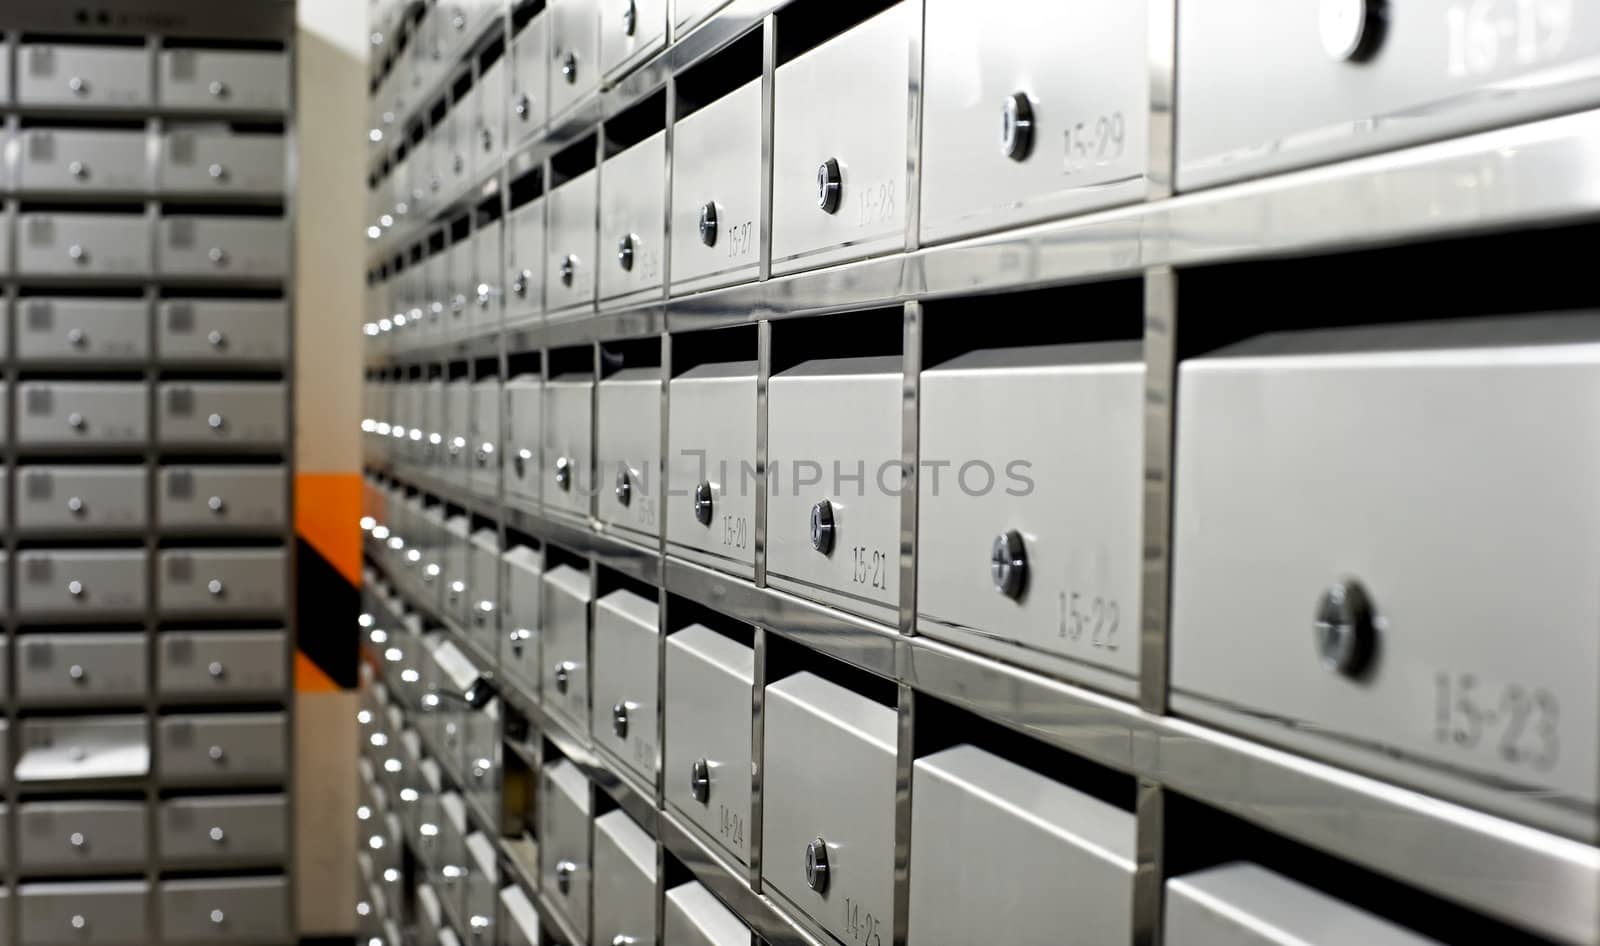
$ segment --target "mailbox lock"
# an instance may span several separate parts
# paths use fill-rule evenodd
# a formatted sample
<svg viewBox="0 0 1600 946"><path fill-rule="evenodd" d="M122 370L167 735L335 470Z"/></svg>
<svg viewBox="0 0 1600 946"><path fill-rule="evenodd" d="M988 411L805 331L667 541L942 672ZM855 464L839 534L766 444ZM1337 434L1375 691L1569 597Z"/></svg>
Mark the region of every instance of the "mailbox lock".
<svg viewBox="0 0 1600 946"><path fill-rule="evenodd" d="M1388 17L1387 0L1321 0L1319 12L1319 33L1324 52L1334 61L1359 62L1369 59L1376 51L1381 42Z"/></svg>
<svg viewBox="0 0 1600 946"><path fill-rule="evenodd" d="M208 250L208 259L214 264L218 266L225 266L229 261L229 255L226 250L220 247L213 247Z"/></svg>
<svg viewBox="0 0 1600 946"><path fill-rule="evenodd" d="M634 36L636 31L637 23L637 12L635 0L625 0L623 15L623 28L625 36Z"/></svg>
<svg viewBox="0 0 1600 946"><path fill-rule="evenodd" d="M558 693L566 694L569 688L571 674L577 669L577 665L571 661L560 661L554 669L554 679Z"/></svg>
<svg viewBox="0 0 1600 946"><path fill-rule="evenodd" d="M515 104L514 109L515 114L521 119L526 120L530 117L532 104L530 99L526 94L522 94L518 98Z"/></svg>
<svg viewBox="0 0 1600 946"><path fill-rule="evenodd" d="M573 283L578 259L574 254L567 254L562 260L559 266L559 274L563 285L570 287Z"/></svg>
<svg viewBox="0 0 1600 946"><path fill-rule="evenodd" d="M1031 151L1033 133L1033 117L1031 101L1025 92L1016 92L1006 98L1003 104L1002 119L1002 150L1007 157L1015 161L1024 161Z"/></svg>
<svg viewBox="0 0 1600 946"><path fill-rule="evenodd" d="M74 160L68 164L68 169L71 176L77 179L85 179L88 175L88 167L82 161Z"/></svg>
<svg viewBox="0 0 1600 946"><path fill-rule="evenodd" d="M617 255L618 263L624 271L632 271L635 259L636 239L633 234L628 234L619 239Z"/></svg>
<svg viewBox="0 0 1600 946"><path fill-rule="evenodd" d="M572 882L572 878L577 869L577 865L571 860L562 860L556 864L555 868L557 884L560 893L564 896L569 894Z"/></svg>
<svg viewBox="0 0 1600 946"><path fill-rule="evenodd" d="M576 56L573 52L569 52L564 55L561 69L561 73L564 79L570 84L576 84L578 73L578 61Z"/></svg>
<svg viewBox="0 0 1600 946"><path fill-rule="evenodd" d="M480 140L484 151L487 152L493 150L493 135L490 129L485 128L480 131Z"/></svg>
<svg viewBox="0 0 1600 946"><path fill-rule="evenodd" d="M572 483L572 461L567 456L561 456L556 459L555 478L558 487L564 491L569 491Z"/></svg>
<svg viewBox="0 0 1600 946"><path fill-rule="evenodd" d="M1326 669L1350 677L1358 677L1369 664L1375 652L1380 619L1370 597L1363 586L1352 577L1340 580L1323 592L1317 604L1314 622L1315 641L1320 661Z"/></svg>
<svg viewBox="0 0 1600 946"><path fill-rule="evenodd" d="M509 632L508 639L511 645L514 656L519 658L522 656L524 643L531 638L531 632L525 628L518 628Z"/></svg>
<svg viewBox="0 0 1600 946"><path fill-rule="evenodd" d="M210 579L207 584L207 589L210 594L214 596L220 596L224 590L224 586L222 581L218 579Z"/></svg>
<svg viewBox="0 0 1600 946"><path fill-rule="evenodd" d="M219 826L214 826L209 829L208 836L213 843L220 844L224 842L226 836L223 828Z"/></svg>
<svg viewBox="0 0 1600 946"><path fill-rule="evenodd" d="M691 768L691 792L694 799L704 805L708 802L711 783L708 759L700 758L693 762Z"/></svg>
<svg viewBox="0 0 1600 946"><path fill-rule="evenodd" d="M718 216L715 202L707 202L700 209L698 225L699 236L703 244L708 247L714 247L717 241L718 231Z"/></svg>
<svg viewBox="0 0 1600 946"><path fill-rule="evenodd" d="M86 333L80 328L71 328L66 335L66 339L72 347L79 349L86 347L87 341Z"/></svg>
<svg viewBox="0 0 1600 946"><path fill-rule="evenodd" d="M215 679L221 679L225 674L225 666L219 661L211 661L208 666L208 675Z"/></svg>
<svg viewBox="0 0 1600 946"><path fill-rule="evenodd" d="M693 507L695 518L703 525L709 526L712 520L713 506L713 493L711 484L707 481L702 480L695 487L693 494Z"/></svg>
<svg viewBox="0 0 1600 946"><path fill-rule="evenodd" d="M225 418L219 413L212 413L208 415L207 422L209 427L214 430L221 430L225 424Z"/></svg>
<svg viewBox="0 0 1600 946"><path fill-rule="evenodd" d="M834 214L839 208L842 191L842 182L840 166L836 159L829 158L819 166L817 173L818 205L825 213Z"/></svg>
<svg viewBox="0 0 1600 946"><path fill-rule="evenodd" d="M87 844L87 838L80 832L74 832L69 835L68 842L71 847L81 849Z"/></svg>
<svg viewBox="0 0 1600 946"><path fill-rule="evenodd" d="M69 259L79 263L87 263L88 259L88 254L85 248L80 244L72 244L68 249L68 253Z"/></svg>
<svg viewBox="0 0 1600 946"><path fill-rule="evenodd" d="M831 554L834 542L835 524L832 503L824 498L813 505L810 512L810 541L813 549L825 555Z"/></svg>
<svg viewBox="0 0 1600 946"><path fill-rule="evenodd" d="M220 80L212 80L208 86L208 91L211 96L218 98L223 98L229 95L230 90L226 83Z"/></svg>
<svg viewBox="0 0 1600 946"><path fill-rule="evenodd" d="M460 152L453 154L452 165L452 170L458 175L463 173L465 168L464 157Z"/></svg>
<svg viewBox="0 0 1600 946"><path fill-rule="evenodd" d="M628 731L629 713L626 703L618 702L612 707L612 726L614 734L620 739L626 739Z"/></svg>
<svg viewBox="0 0 1600 946"><path fill-rule="evenodd" d="M226 336L221 330L213 330L208 333L207 339L209 344L215 349L223 349L226 345Z"/></svg>
<svg viewBox="0 0 1600 946"><path fill-rule="evenodd" d="M87 81L81 77L77 76L72 76L68 82L68 87L71 92L80 97L87 95L89 91L89 85Z"/></svg>
<svg viewBox="0 0 1600 946"><path fill-rule="evenodd" d="M513 289L516 295L520 298L525 298L529 287L532 274L530 270L524 269L518 273L513 282Z"/></svg>
<svg viewBox="0 0 1600 946"><path fill-rule="evenodd" d="M1025 585L1027 569L1025 545L1022 535L1017 530L1009 530L995 537L992 545L990 566L991 576L995 589L1002 594L1013 599L1020 597Z"/></svg>
<svg viewBox="0 0 1600 946"><path fill-rule="evenodd" d="M222 497L218 496L210 496L207 502L208 509L215 514L221 514L225 508L225 503Z"/></svg>
<svg viewBox="0 0 1600 946"><path fill-rule="evenodd" d="M72 664L68 670L68 676L72 681L80 682L84 680L86 676L86 672L82 665L78 664Z"/></svg>
<svg viewBox="0 0 1600 946"><path fill-rule="evenodd" d="M68 499L66 505L67 509L72 513L76 515L82 515L86 507L81 497L73 496Z"/></svg>
<svg viewBox="0 0 1600 946"><path fill-rule="evenodd" d="M207 754L209 759L215 763L221 764L225 758L225 753L223 749L220 745L213 745L208 748Z"/></svg>
<svg viewBox="0 0 1600 946"><path fill-rule="evenodd" d="M828 885L828 859L826 842L821 837L817 837L807 845L805 853L805 875L808 886L818 893L825 893Z"/></svg>
<svg viewBox="0 0 1600 946"><path fill-rule="evenodd" d="M228 175L226 167L219 163L212 163L208 169L208 173L211 178L220 181L225 179Z"/></svg>
<svg viewBox="0 0 1600 946"><path fill-rule="evenodd" d="M614 493L619 504L625 507L629 506L631 501L631 479L628 469L621 469L618 473L615 484Z"/></svg>
<svg viewBox="0 0 1600 946"><path fill-rule="evenodd" d="M214 909L209 913L209 918L212 924L216 925L220 925L224 924L226 919L224 911L218 909Z"/></svg>
<svg viewBox="0 0 1600 946"><path fill-rule="evenodd" d="M70 919L70 924L74 930L84 930L87 926L87 920L82 914L75 914Z"/></svg>
<svg viewBox="0 0 1600 946"><path fill-rule="evenodd" d="M70 580L67 585L68 594L74 597L79 597L83 595L85 589L80 580Z"/></svg>
<svg viewBox="0 0 1600 946"><path fill-rule="evenodd" d="M79 430L84 429L86 422L84 415L78 412L73 412L68 415L67 422L72 429Z"/></svg>

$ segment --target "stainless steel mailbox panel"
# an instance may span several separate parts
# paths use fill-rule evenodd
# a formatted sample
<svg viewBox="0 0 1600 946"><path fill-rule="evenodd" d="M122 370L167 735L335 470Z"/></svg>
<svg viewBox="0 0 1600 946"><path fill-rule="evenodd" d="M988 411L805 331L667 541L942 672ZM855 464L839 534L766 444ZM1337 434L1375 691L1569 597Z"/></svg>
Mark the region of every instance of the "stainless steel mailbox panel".
<svg viewBox="0 0 1600 946"><path fill-rule="evenodd" d="M669 635L666 642L665 745L663 775L666 799L741 862L748 863L750 849L752 724L751 711L754 676L754 650L701 625L691 625Z"/></svg>
<svg viewBox="0 0 1600 946"><path fill-rule="evenodd" d="M515 37L511 47L513 62L509 100L510 114L507 132L508 144L516 142L544 125L549 102L550 60L548 37L549 14L542 11L532 18Z"/></svg>
<svg viewBox="0 0 1600 946"><path fill-rule="evenodd" d="M659 603L624 588L609 593L596 602L594 622L594 662L592 735L596 744L610 751L647 784L654 784L657 752L656 723L659 705L657 696Z"/></svg>
<svg viewBox="0 0 1600 946"><path fill-rule="evenodd" d="M621 370L601 380L597 387L596 466L595 483L598 499L598 518L604 523L646 536L658 536L660 505L663 500L664 472L660 457L661 369L652 367Z"/></svg>
<svg viewBox="0 0 1600 946"><path fill-rule="evenodd" d="M481 161L491 161L505 149L504 124L507 112L507 97L508 83L506 78L508 57L502 53L480 76L474 88L477 110L477 135L475 145Z"/></svg>
<svg viewBox="0 0 1600 946"><path fill-rule="evenodd" d="M274 713L201 714L162 717L158 724L160 743L160 777L164 786L279 783L286 776L286 750L288 738L284 714Z"/></svg>
<svg viewBox="0 0 1600 946"><path fill-rule="evenodd" d="M664 42L667 13L667 0L628 0L621 4L600 4L600 58L602 71L608 76L619 72L619 67L639 57L647 51L658 47Z"/></svg>
<svg viewBox="0 0 1600 946"><path fill-rule="evenodd" d="M142 777L148 773L150 757L146 718L142 716L113 716L97 717L72 716L57 718L27 718L22 720L20 738L21 756L16 762L15 777L18 782L58 781Z"/></svg>
<svg viewBox="0 0 1600 946"><path fill-rule="evenodd" d="M27 466L17 470L16 528L19 534L38 533L72 536L84 535L125 534L142 530L148 523L146 491L148 473L140 466L80 466Z"/></svg>
<svg viewBox="0 0 1600 946"><path fill-rule="evenodd" d="M546 242L545 309L550 312L593 303L596 291L596 271L602 260L593 257L596 240L596 223L599 171L590 170L564 182L547 193L545 200L548 228ZM610 253L606 247L601 247L601 252Z"/></svg>
<svg viewBox="0 0 1600 946"><path fill-rule="evenodd" d="M911 50L919 6L903 1L779 67L775 75L772 204L772 271L778 274L904 248L908 194L906 164Z"/></svg>
<svg viewBox="0 0 1600 946"><path fill-rule="evenodd" d="M1029 651L1071 662L1051 669L1101 688L1131 692L1138 675L1137 614L1141 562L1143 365L1137 342L979 351L923 371L920 408L919 549L918 631L1026 662L1040 662ZM1010 555L1008 544L1020 550L1022 565L997 578L991 560ZM931 463L946 463L937 479L929 472Z"/></svg>
<svg viewBox="0 0 1600 946"><path fill-rule="evenodd" d="M213 366L256 365L279 365L288 359L288 310L285 303L275 300L169 300L159 304L157 318L157 345L162 363Z"/></svg>
<svg viewBox="0 0 1600 946"><path fill-rule="evenodd" d="M146 861L146 806L141 802L95 801L36 802L22 803L17 816L17 853L19 870L24 874L103 873L143 869Z"/></svg>
<svg viewBox="0 0 1600 946"><path fill-rule="evenodd" d="M146 604L146 558L143 550L24 550L17 554L16 612L19 616L32 620L102 621L141 616Z"/></svg>
<svg viewBox="0 0 1600 946"><path fill-rule="evenodd" d="M151 75L148 50L142 47L26 43L20 46L16 92L17 104L32 106L102 108L129 108L146 107L152 103Z"/></svg>
<svg viewBox="0 0 1600 946"><path fill-rule="evenodd" d="M893 931L895 765L897 729L897 712L806 671L767 686L765 745L774 748L766 754L763 824L764 876L775 890L833 934L847 941L852 935L844 920L843 900L849 898L853 923L857 904L869 928ZM819 875L806 868L812 863L825 865Z"/></svg>
<svg viewBox="0 0 1600 946"><path fill-rule="evenodd" d="M159 844L161 864L169 868L211 868L264 866L282 863L286 855L286 842L290 829L287 800L282 795L229 795L217 797L185 797L169 799L161 803Z"/></svg>
<svg viewBox="0 0 1600 946"><path fill-rule="evenodd" d="M1549 113L1592 106L1598 99L1591 66L1600 45L1600 10L1583 3L1556 3L1539 7L1493 2L1467 7L1445 0L1422 0L1395 14L1351 4L1284 4L1261 0L1240 3L1192 0L1177 15L1177 95L1183 104L1176 114L1176 184L1187 189L1408 144Z"/></svg>
<svg viewBox="0 0 1600 946"><path fill-rule="evenodd" d="M993 932L983 917L1005 916L1008 937L1018 942L1054 942L1066 930L1084 944L1131 941L1136 827L1134 815L971 745L961 745L916 761L913 774L912 859L908 941L984 942ZM1063 875L1075 878L1065 889L1055 880Z"/></svg>
<svg viewBox="0 0 1600 946"><path fill-rule="evenodd" d="M538 636L541 625L540 590L542 585L540 556L536 550L525 546L518 546L503 553L505 593L501 623L502 635L499 653L501 667L517 686L529 694L537 693L540 677Z"/></svg>
<svg viewBox="0 0 1600 946"><path fill-rule="evenodd" d="M581 772L570 761L562 760L542 770L540 799L540 887L544 894L563 911L577 932L587 941L589 928L591 877L591 814L590 787Z"/></svg>
<svg viewBox="0 0 1600 946"><path fill-rule="evenodd" d="M469 480L473 489L487 495L493 495L499 487L502 387L498 376L475 381L472 388L472 413L471 418L472 436L470 442L472 462Z"/></svg>
<svg viewBox="0 0 1600 946"><path fill-rule="evenodd" d="M285 426L288 409L285 386L280 382L208 382L176 383L162 383L158 396L159 441L165 446L199 449L267 449L282 446L286 438Z"/></svg>
<svg viewBox="0 0 1600 946"><path fill-rule="evenodd" d="M289 662L288 639L285 631L165 631L160 636L158 687L162 700L199 700L243 702L286 699L290 692L287 676Z"/></svg>
<svg viewBox="0 0 1600 946"><path fill-rule="evenodd" d="M1414 780L1434 774L1415 763L1452 771L1427 788L1458 793L1470 787L1462 776L1502 786L1477 801L1546 820L1557 817L1558 799L1593 810L1600 760L1584 723L1596 715L1600 610L1591 579L1600 567L1600 497L1590 488L1599 474L1600 321L1590 314L1406 325L1261 336L1180 366L1176 465L1171 678L1176 706L1302 750ZM1239 673L1239 653L1270 673ZM1525 488L1531 471L1538 471L1536 496Z"/></svg>
<svg viewBox="0 0 1600 946"><path fill-rule="evenodd" d="M287 111L289 94L289 60L285 53L271 51L171 49L161 51L159 97L163 107L223 112Z"/></svg>
<svg viewBox="0 0 1600 946"><path fill-rule="evenodd" d="M149 274L152 256L149 221L141 214L51 213L31 212L17 214L16 272L20 274L60 276L77 275L143 277Z"/></svg>
<svg viewBox="0 0 1600 946"><path fill-rule="evenodd" d="M619 808L597 818L594 824L594 941L604 943L645 943L653 941L656 927L656 841Z"/></svg>
<svg viewBox="0 0 1600 946"><path fill-rule="evenodd" d="M1311 942L1334 946L1437 946L1436 942L1249 862L1232 862L1166 881L1165 924L1167 941L1192 946L1287 946Z"/></svg>
<svg viewBox="0 0 1600 946"><path fill-rule="evenodd" d="M50 448L83 447L97 448L142 446L147 437L146 387L141 383L101 382L51 382L29 381L16 384L17 411L16 438L19 445Z"/></svg>
<svg viewBox="0 0 1600 946"><path fill-rule="evenodd" d="M19 704L30 707L72 705L141 704L149 694L145 635L137 632L114 633L26 634L18 637L18 667L16 695Z"/></svg>
<svg viewBox="0 0 1600 946"><path fill-rule="evenodd" d="M929 242L1143 199L1150 86L1146 5L1110 0L1042 5L1024 0L1007 0L984 7L980 16L962 0L932 0L925 9L920 232Z"/></svg>
<svg viewBox="0 0 1600 946"><path fill-rule="evenodd" d="M285 138L279 134L233 132L226 126L196 126L168 131L162 137L157 172L160 192L172 194L216 194L266 196L284 193L286 186Z"/></svg>
<svg viewBox="0 0 1600 946"><path fill-rule="evenodd" d="M543 308L543 296L545 261L544 202L542 198L537 198L513 210L508 218L506 255L509 262L504 284L508 319L515 319L517 315L538 312Z"/></svg>
<svg viewBox="0 0 1600 946"><path fill-rule="evenodd" d="M768 401L769 452L773 465L783 467L778 488L769 493L767 510L768 575L799 581L793 590L813 597L820 590L829 601L849 610L895 609L899 601L898 562L901 478L900 473L902 360L897 356L816 360L807 362L770 378Z"/></svg>
<svg viewBox="0 0 1600 946"><path fill-rule="evenodd" d="M593 376L587 373L573 373L552 378L544 384L543 399L546 409L542 438L544 446L542 463L546 476L543 493L545 506L556 511L587 517L591 509L592 494L598 486L592 466Z"/></svg>
<svg viewBox="0 0 1600 946"><path fill-rule="evenodd" d="M544 668L541 683L544 705L569 721L580 731L587 731L589 722L589 609L593 594L589 573L563 564L544 572L542 577L544 613L543 642Z"/></svg>
<svg viewBox="0 0 1600 946"><path fill-rule="evenodd" d="M507 441L503 446L502 454L505 467L503 472L505 493L511 497L530 504L539 501L542 442L543 382L537 374L515 376L506 383L507 413Z"/></svg>
<svg viewBox="0 0 1600 946"><path fill-rule="evenodd" d="M751 932L737 916L703 886L697 882L691 881L665 892L664 941L679 946L746 946L751 940Z"/></svg>
<svg viewBox="0 0 1600 946"><path fill-rule="evenodd" d="M20 300L16 307L16 355L19 361L70 364L140 362L147 356L149 348L149 310L146 302L136 299L59 298L31 297Z"/></svg>
<svg viewBox="0 0 1600 946"><path fill-rule="evenodd" d="M594 0L551 0L544 15L549 22L551 48L550 97L549 115L553 118L558 117L570 107L591 94L598 88L601 74L598 3Z"/></svg>
<svg viewBox="0 0 1600 946"><path fill-rule="evenodd" d="M706 288L753 279L757 275L760 251L759 212L761 189L761 81L753 80L675 123L671 218L671 275L673 288Z"/></svg>
<svg viewBox="0 0 1600 946"><path fill-rule="evenodd" d="M286 222L280 218L178 216L161 218L158 270L166 276L235 276L261 278L275 278L287 275L291 247Z"/></svg>
<svg viewBox="0 0 1600 946"><path fill-rule="evenodd" d="M158 519L164 531L189 533L212 532L280 532L286 524L286 470L278 466L210 466L176 467L164 466L160 472L158 487Z"/></svg>
<svg viewBox="0 0 1600 946"><path fill-rule="evenodd" d="M661 130L603 162L600 169L600 217L599 298L604 299L660 288L665 278L666 162L666 132Z"/></svg>
<svg viewBox="0 0 1600 946"><path fill-rule="evenodd" d="M146 135L140 130L94 130L70 128L26 128L19 133L16 151L16 187L21 192L141 193L149 189L151 176L146 154Z"/></svg>
<svg viewBox="0 0 1600 946"><path fill-rule="evenodd" d="M271 616L284 611L287 582L287 556L282 548L216 549L166 550L161 552L160 608L163 615L169 617Z"/></svg>
<svg viewBox="0 0 1600 946"><path fill-rule="evenodd" d="M754 476L756 452L756 361L703 364L669 381L668 468L667 497L677 505L667 520L667 538L670 545L704 554L715 566L745 574L753 574L755 497L760 487ZM696 503L696 491L710 503Z"/></svg>
<svg viewBox="0 0 1600 946"><path fill-rule="evenodd" d="M31 883L18 886L18 939L22 946L144 946L147 942L147 906L149 887L144 881L95 881L68 883Z"/></svg>
<svg viewBox="0 0 1600 946"><path fill-rule="evenodd" d="M277 877L164 880L160 886L162 929L166 942L205 944L211 946L234 943L277 944L293 939L290 923L288 879Z"/></svg>

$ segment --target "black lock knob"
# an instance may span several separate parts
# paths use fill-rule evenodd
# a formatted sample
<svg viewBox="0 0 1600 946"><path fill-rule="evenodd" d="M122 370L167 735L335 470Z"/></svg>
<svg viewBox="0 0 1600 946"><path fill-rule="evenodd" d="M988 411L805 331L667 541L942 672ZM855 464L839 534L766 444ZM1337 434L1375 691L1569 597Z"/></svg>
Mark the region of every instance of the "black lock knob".
<svg viewBox="0 0 1600 946"><path fill-rule="evenodd" d="M1002 124L1002 150L1007 157L1015 161L1025 160L1031 151L1033 135L1033 115L1031 101L1025 92L1017 92L1006 98L1003 105Z"/></svg>
<svg viewBox="0 0 1600 946"><path fill-rule="evenodd" d="M1325 668L1348 677L1358 677L1369 665L1376 649L1380 619L1370 597L1362 585L1354 579L1345 577L1323 592L1318 601L1314 621L1315 642L1320 661Z"/></svg>
<svg viewBox="0 0 1600 946"><path fill-rule="evenodd" d="M707 803L711 784L708 759L700 758L693 762L691 768L691 792L694 799L703 804Z"/></svg>
<svg viewBox="0 0 1600 946"><path fill-rule="evenodd" d="M830 500L824 499L814 504L810 513L809 529L811 545L817 551L825 555L830 554L833 547L835 530L832 506Z"/></svg>
<svg viewBox="0 0 1600 946"><path fill-rule="evenodd" d="M636 247L636 238L631 234L623 236L619 241L617 255L618 263L624 271L632 271L635 259Z"/></svg>
<svg viewBox="0 0 1600 946"><path fill-rule="evenodd" d="M718 225L718 216L715 202L708 202L700 208L698 225L699 235L702 243L708 247L714 247L717 241Z"/></svg>
<svg viewBox="0 0 1600 946"><path fill-rule="evenodd" d="M614 491L617 501L624 507L629 506L631 501L631 479L628 469L621 469L617 474Z"/></svg>
<svg viewBox="0 0 1600 946"><path fill-rule="evenodd" d="M840 165L836 159L829 158L819 166L817 173L818 205L825 213L832 214L838 210L842 194L842 179Z"/></svg>
<svg viewBox="0 0 1600 946"><path fill-rule="evenodd" d="M828 885L829 875L829 867L826 842L820 836L807 844L805 852L805 878L809 887L819 893L825 893Z"/></svg>
<svg viewBox="0 0 1600 946"><path fill-rule="evenodd" d="M617 702L612 709L612 726L614 734L620 739L627 739L629 725L629 713L627 705L622 702Z"/></svg>
<svg viewBox="0 0 1600 946"><path fill-rule="evenodd" d="M711 485L708 481L702 481L696 485L693 494L693 506L695 518L703 525L710 526L713 510L713 493Z"/></svg>
<svg viewBox="0 0 1600 946"><path fill-rule="evenodd" d="M991 548L990 570L993 583L998 592L1013 599L1020 597L1025 585L1027 566L1024 539L1017 530L1008 530L995 538Z"/></svg>

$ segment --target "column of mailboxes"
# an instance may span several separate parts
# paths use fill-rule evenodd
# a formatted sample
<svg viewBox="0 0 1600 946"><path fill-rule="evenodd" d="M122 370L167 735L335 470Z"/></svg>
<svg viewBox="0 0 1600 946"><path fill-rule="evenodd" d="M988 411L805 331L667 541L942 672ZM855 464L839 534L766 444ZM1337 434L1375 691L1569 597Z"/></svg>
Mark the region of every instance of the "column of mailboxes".
<svg viewBox="0 0 1600 946"><path fill-rule="evenodd" d="M370 477L363 518L374 582L365 766L374 931L419 903L439 942L537 942L539 898L564 920L556 936L600 943L653 941L660 885L667 943L746 944L750 933L717 897L674 870L659 878L653 840L547 740L530 763L502 750L470 708L444 706L463 657L597 754L612 775L666 800L661 813L742 872L758 861L762 893L844 943L878 946L903 926L912 944L1132 939L1136 854L1135 781L917 696L907 917L895 917L896 687L772 633L758 669L752 628L514 528L498 528L502 511L656 547L688 562L751 580L762 533L768 586L894 629L900 600L903 339L900 308L773 322L766 404L768 498L757 530L758 335L752 326L672 334L665 386L661 339L521 352L515 330L695 292L857 260L903 247L911 196L926 245L1144 198L1148 120L1145 4L1103 3L1088 32L1068 5L877 2L819 28L817 3L782 6L773 86L770 247L761 246L763 51L760 29L673 76L674 96L646 95L476 207L454 195L653 46L668 23L653 3L628 4L626 18L581 0L518 4L489 40L442 57L459 70L436 102L379 103L375 127L406 114L373 182L373 238L432 207L460 207L373 270L366 330L372 355L363 425ZM1177 714L1548 832L1553 839L1594 840L1596 635L1591 451L1561 434L1592 424L1596 325L1588 316L1396 324L1418 313L1374 308L1363 327L1304 332L1291 314L1255 318L1184 349L1178 384L1170 694ZM924 303L919 340L916 633L1129 702L1138 697L1145 368L1142 285L1136 280ZM1407 24L1317 13L1261 2L1180 20L1178 182L1194 189L1517 119L1443 107L1428 125L1330 144L1310 129L1470 92L1481 72L1431 86L1389 82L1421 54ZM1515 942L1523 935L1178 799L1168 814L1167 940L1280 941L1417 944L1475 929ZM1261 15L1312 69L1259 84L1227 66ZM455 7L428 6L380 93L439 86L409 64L432 60ZM908 38L922 35L920 194L906 195ZM491 337L505 326L509 358L408 356L446 341ZM1289 97L1256 127L1215 112L1261 90ZM406 893L395 853L410 833L430 870ZM1376 76L1381 102L1336 100L1326 87ZM1554 648L1511 646L1500 627L1539 627ZM483 763L503 770L505 797L480 795ZM1559 564L1529 551L1532 537L1574 553ZM504 875L536 843L528 885ZM1538 470L1540 500L1516 485ZM1521 460L1487 463L1482 444Z"/></svg>
<svg viewBox="0 0 1600 946"><path fill-rule="evenodd" d="M0 941L26 943L286 943L294 940L288 880L289 672L287 510L289 316L283 286L291 248L285 200L290 67L283 43L217 44L135 36L76 41L23 34L0 46L0 110L8 114L1 179L9 197L0 237L8 397L7 463L0 473L11 511L5 546L5 672L7 810L0 819L0 859L13 886L0 890Z"/></svg>

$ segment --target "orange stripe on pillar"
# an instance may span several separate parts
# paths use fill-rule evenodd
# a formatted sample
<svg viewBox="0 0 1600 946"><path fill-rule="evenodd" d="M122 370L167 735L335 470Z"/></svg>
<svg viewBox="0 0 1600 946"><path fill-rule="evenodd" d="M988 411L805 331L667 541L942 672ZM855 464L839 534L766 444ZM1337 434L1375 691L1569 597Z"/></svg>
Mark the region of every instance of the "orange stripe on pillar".
<svg viewBox="0 0 1600 946"><path fill-rule="evenodd" d="M361 571L361 546L358 526L361 504L361 479L358 473L298 473L296 477L295 517L297 534L316 550L354 586L359 586Z"/></svg>
<svg viewBox="0 0 1600 946"><path fill-rule="evenodd" d="M295 691L300 692L337 692L341 689L334 680L302 652L297 650L295 654Z"/></svg>

